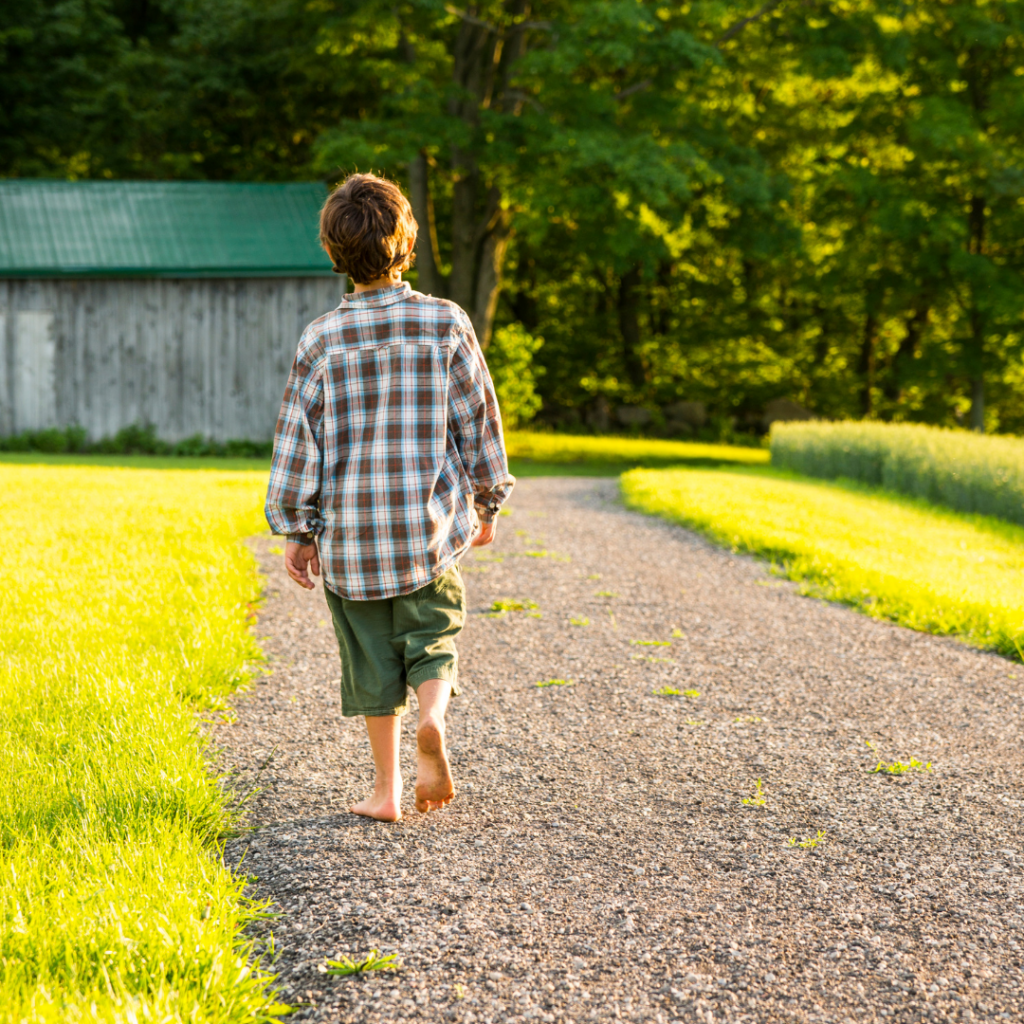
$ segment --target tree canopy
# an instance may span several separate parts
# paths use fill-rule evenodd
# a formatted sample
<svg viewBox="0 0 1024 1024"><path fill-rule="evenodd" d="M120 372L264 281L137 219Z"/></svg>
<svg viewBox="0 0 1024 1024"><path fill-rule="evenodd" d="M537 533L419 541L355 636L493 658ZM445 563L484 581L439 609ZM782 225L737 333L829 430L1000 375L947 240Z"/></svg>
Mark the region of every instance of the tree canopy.
<svg viewBox="0 0 1024 1024"><path fill-rule="evenodd" d="M760 428L767 403L784 397L826 417L865 416L1024 432L1024 5L1016 0L784 0L661 2L654 0L498 0L470 3L412 0L385 5L362 0L25 0L0 12L0 173L11 176L338 180L354 169L384 172L407 186L421 227L414 284L464 305L486 344L495 327L505 331L493 358L506 359L515 338L532 354L532 370L516 349L513 377L535 374L542 418L554 424L604 426L608 408L624 407L649 429L697 430L703 416L675 422L665 409L703 402L719 435Z"/></svg>

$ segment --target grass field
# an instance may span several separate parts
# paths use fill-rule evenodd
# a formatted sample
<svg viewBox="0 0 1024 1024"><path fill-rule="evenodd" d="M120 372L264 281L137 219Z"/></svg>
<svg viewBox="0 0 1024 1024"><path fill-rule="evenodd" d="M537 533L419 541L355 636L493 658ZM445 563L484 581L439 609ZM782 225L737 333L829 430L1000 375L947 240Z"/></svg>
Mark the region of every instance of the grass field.
<svg viewBox="0 0 1024 1024"><path fill-rule="evenodd" d="M721 544L771 559L791 579L802 581L809 593L848 603L871 615L920 630L956 636L1011 657L1021 657L1024 633L1024 528L987 517L950 512L921 501L863 487L813 481L770 470L636 470L623 475L624 500L633 508L662 516L700 530Z"/></svg>
<svg viewBox="0 0 1024 1024"><path fill-rule="evenodd" d="M753 465L767 464L771 455L766 449L690 442L605 436L582 436L525 431L507 431L505 437L512 471L521 475L615 475L634 467L663 467L675 465L691 465L714 466L726 464Z"/></svg>
<svg viewBox="0 0 1024 1024"><path fill-rule="evenodd" d="M216 858L218 837L232 824L224 798L210 776L194 713L197 705L212 709L246 678L246 662L259 656L246 616L260 589L253 560L238 541L265 528L260 514L264 473L145 471L88 467L19 466L0 464L0 526L9 539L0 553L0 852L0 1022L155 1021L235 1022L265 1020L273 1009L267 974L254 965L254 951L239 932L259 909L244 900L237 881Z"/></svg>

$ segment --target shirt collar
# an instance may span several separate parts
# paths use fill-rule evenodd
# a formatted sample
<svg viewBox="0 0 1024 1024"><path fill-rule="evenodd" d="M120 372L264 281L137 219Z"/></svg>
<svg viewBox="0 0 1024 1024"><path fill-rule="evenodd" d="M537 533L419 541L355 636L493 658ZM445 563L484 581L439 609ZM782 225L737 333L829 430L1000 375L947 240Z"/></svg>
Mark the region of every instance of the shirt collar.
<svg viewBox="0 0 1024 1024"><path fill-rule="evenodd" d="M343 304L363 309L378 308L390 305L407 297L412 292L411 285L407 282L402 282L396 285L391 285L365 292L345 294L342 299Z"/></svg>

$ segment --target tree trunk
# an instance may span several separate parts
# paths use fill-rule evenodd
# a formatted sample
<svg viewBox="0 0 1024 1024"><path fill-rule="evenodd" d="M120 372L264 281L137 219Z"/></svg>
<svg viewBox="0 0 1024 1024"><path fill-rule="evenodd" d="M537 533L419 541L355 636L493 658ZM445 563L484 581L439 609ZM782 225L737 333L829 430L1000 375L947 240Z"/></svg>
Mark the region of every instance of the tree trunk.
<svg viewBox="0 0 1024 1024"><path fill-rule="evenodd" d="M873 412L873 395L875 383L877 336L877 317L873 310L867 314L863 333L860 358L858 367L863 380L861 400L863 417L870 417Z"/></svg>
<svg viewBox="0 0 1024 1024"><path fill-rule="evenodd" d="M971 387L970 425L972 430L984 433L984 365L985 361L984 342L985 326L983 313L978 309L976 296L972 287L970 315L971 338L967 361ZM984 196L972 197L969 218L969 253L978 256L983 255L985 246L986 202Z"/></svg>
<svg viewBox="0 0 1024 1024"><path fill-rule="evenodd" d="M984 417L984 378L980 374L972 379L972 397L970 411L970 421L971 429L982 434L985 430Z"/></svg>
<svg viewBox="0 0 1024 1024"><path fill-rule="evenodd" d="M906 334L900 342L892 360L889 376L884 389L886 395L891 401L900 402L903 397L904 368L918 353L923 332L928 322L930 311L928 301L921 297L912 314L907 318L905 326Z"/></svg>
<svg viewBox="0 0 1024 1024"><path fill-rule="evenodd" d="M416 263L419 290L425 294L441 297L445 297L445 290L439 267L440 263L432 197L429 185L429 161L426 153L421 151L409 166L410 198L418 229L416 252Z"/></svg>
<svg viewBox="0 0 1024 1024"><path fill-rule="evenodd" d="M510 221L506 213L499 208L493 224L489 225L480 248L475 294L473 303L469 310L471 319L482 347L486 349L490 342L494 318L500 291L502 269L510 235Z"/></svg>
<svg viewBox="0 0 1024 1024"><path fill-rule="evenodd" d="M634 387L641 388L646 382L646 375L640 351L641 339L639 316L639 287L641 279L641 267L636 265L621 276L619 286L618 308L620 332L622 336L624 361L627 376Z"/></svg>
<svg viewBox="0 0 1024 1024"><path fill-rule="evenodd" d="M483 180L479 167L471 152L453 144L450 154L453 177L452 227L452 271L448 282L447 295L468 312L482 346L489 344L501 283L503 265L511 232L511 217L497 184ZM513 67L525 49L525 30L521 24L530 12L528 0L507 0L504 6L511 28L500 33L477 18L476 5L468 3L453 54L453 79L460 92L450 103L448 112L464 121L471 132L477 131L482 108L508 113L518 109L518 102L505 103Z"/></svg>

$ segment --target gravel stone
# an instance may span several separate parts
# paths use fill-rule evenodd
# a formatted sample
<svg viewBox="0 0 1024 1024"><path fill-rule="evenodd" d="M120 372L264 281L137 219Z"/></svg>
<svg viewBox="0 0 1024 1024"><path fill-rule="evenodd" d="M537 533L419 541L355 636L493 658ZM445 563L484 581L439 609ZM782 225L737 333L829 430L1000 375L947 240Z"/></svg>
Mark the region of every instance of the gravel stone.
<svg viewBox="0 0 1024 1024"><path fill-rule="evenodd" d="M340 716L338 653L321 589L309 595L289 582L269 537L253 540L268 580L258 628L272 670L236 701L237 721L210 726L231 789L248 794L250 831L226 844L225 857L282 916L253 931L273 935L285 998L302 1005L298 1020L358 1022L650 1021L955 1022L1024 1019L1022 977L1021 666L947 639L915 633L800 594L797 585L771 576L766 565L713 547L690 531L622 509L615 480L539 478L519 482L495 544L466 558L470 619L461 642L463 693L450 707L449 742L458 795L447 810L421 817L412 808L415 711L405 719L406 818L388 825L350 815L346 808L370 790L372 769L363 721ZM402 972L344 979L319 973L323 960L374 949L399 955ZM932 762L932 771L894 777L870 773L878 759ZM539 606L493 616L492 602L510 598ZM662 687L698 691L699 697L654 695ZM826 835L813 849L788 845L817 835ZM747 803L761 779L764 804ZM535 687L552 678L573 684Z"/></svg>

